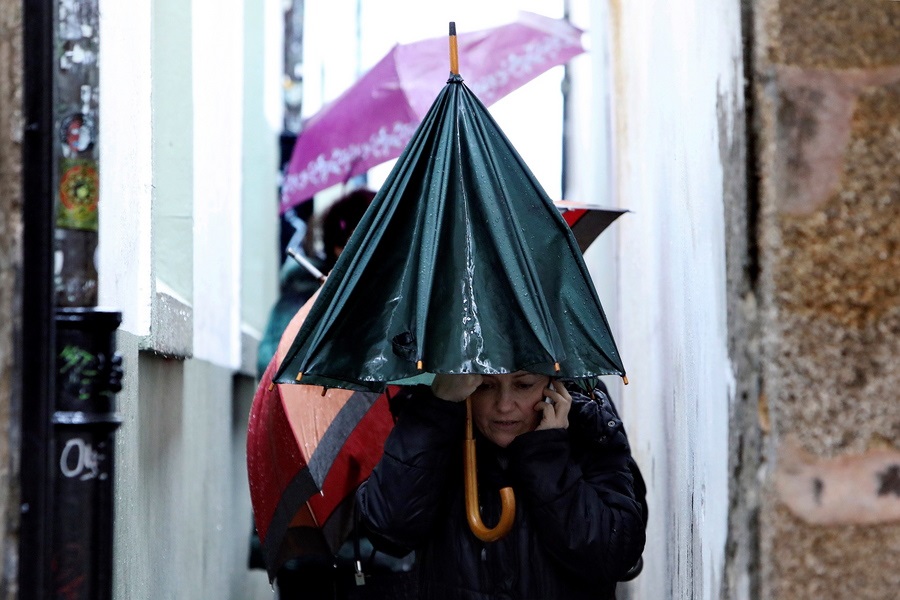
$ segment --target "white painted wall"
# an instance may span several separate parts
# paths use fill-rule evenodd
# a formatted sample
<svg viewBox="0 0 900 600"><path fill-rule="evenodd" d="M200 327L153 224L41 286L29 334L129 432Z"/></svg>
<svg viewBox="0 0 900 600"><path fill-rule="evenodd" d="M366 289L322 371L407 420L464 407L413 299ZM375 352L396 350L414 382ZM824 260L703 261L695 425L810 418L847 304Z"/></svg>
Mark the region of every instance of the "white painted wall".
<svg viewBox="0 0 900 600"><path fill-rule="evenodd" d="M241 355L241 279L243 271L251 271L256 289L262 289L267 277L272 280L270 292L247 299L262 298L246 316L259 328L274 297L277 265L269 270L242 260L245 197L277 193L277 132L269 122L280 119L271 105L277 95L277 76L259 77L252 101L259 118L244 118L244 0L183 2L140 0L123 4L104 0L101 6L101 176L100 247L98 254L100 303L123 311L123 330L141 336L149 336L157 292L169 294L186 305L193 317L193 333L178 346L193 350L194 356L237 369ZM266 226L263 205L251 218L254 240L275 234L277 214L273 210ZM246 164L252 185L244 188L244 154L254 155L260 160ZM273 56L260 41L254 48L260 62ZM251 125L249 152L245 152L245 121ZM268 10L280 17L279 5L268 1ZM264 99L264 84L276 90ZM264 17L259 17L257 28L262 32ZM279 43L274 35L266 42Z"/></svg>
<svg viewBox="0 0 900 600"><path fill-rule="evenodd" d="M592 74L608 81L613 114L611 174L599 192L614 204L633 210L613 225L617 237L613 249L591 258L592 272L613 271L618 292L614 330L631 384L617 392L636 457L648 481L651 518L643 573L630 588L634 598L718 598L723 575L728 503L727 449L731 375L726 346L725 261L723 213L723 172L719 154L718 99L743 96L735 72L741 65L739 2L735 0L666 2L650 1L589 3L594 30L608 30L611 73L597 59ZM581 115L587 124L594 117L582 106ZM595 97L594 106L604 107L604 99ZM606 85L598 85L593 92L601 94ZM592 176L582 166L582 177Z"/></svg>
<svg viewBox="0 0 900 600"><path fill-rule="evenodd" d="M242 153L242 206L241 319L245 328L258 340L264 330L270 309L278 297L279 239L278 224L279 140L283 120L282 87L284 14L281 0L244 0L244 25L245 45Z"/></svg>
<svg viewBox="0 0 900 600"><path fill-rule="evenodd" d="M195 138L195 117L203 112L192 100L191 92L195 74L194 60L186 60L185 52L194 42L195 19L192 13L192 3L181 0L154 0L151 18L152 28L151 102L152 110L151 132L152 136L153 203L152 212L152 257L155 291L176 298L189 307L193 304L195 258L193 247L195 224L194 216L195 200L194 191L195 165L194 154L200 141ZM185 326L180 337L185 349L190 348L190 328ZM164 328L154 317L150 330Z"/></svg>
<svg viewBox="0 0 900 600"><path fill-rule="evenodd" d="M610 45L608 17L605 2L570 1L570 21L585 31L585 44L590 49L587 55L570 63L569 123L566 138L568 152L567 199L598 204L602 206L619 207L620 203L615 194L615 175L612 162L612 101L609 56ZM618 277L617 248L621 223L635 217L627 213L600 235L585 253L585 260L616 340L619 336L618 323ZM619 384L619 378L608 378L607 384L613 391Z"/></svg>
<svg viewBox="0 0 900 600"><path fill-rule="evenodd" d="M265 35L282 18L279 0L213 2L209 0L133 0L125 3L101 0L101 187L99 271L101 303L122 310L124 321L117 338L125 375L117 403L124 424L116 431L114 594L115 599L208 598L239 600L273 597L265 572L247 570L251 517L245 455L246 420L255 387L254 378L234 374L241 366L241 319L258 327L265 319L277 285L276 243L269 254L253 254L276 230L277 147L279 66L265 64L280 54L278 35ZM193 357L155 355L159 324L160 293L181 301L174 315L185 314L174 348L193 349ZM271 194L272 215L254 211L253 200ZM268 74L245 78L245 60ZM247 272L253 287L245 301L240 291ZM250 244L244 231L254 232Z"/></svg>
<svg viewBox="0 0 900 600"><path fill-rule="evenodd" d="M135 0L125 3L114 0L100 0L100 103L100 178L99 243L97 261L99 277L99 304L121 310L123 314L122 330L141 336L147 335L150 329L152 284L151 239L152 165L151 93L151 0Z"/></svg>
<svg viewBox="0 0 900 600"><path fill-rule="evenodd" d="M194 33L192 55L194 68L193 99L196 108L194 122L194 308L194 356L219 365L235 368L240 367L240 319L242 184L243 88L243 0L193 0Z"/></svg>

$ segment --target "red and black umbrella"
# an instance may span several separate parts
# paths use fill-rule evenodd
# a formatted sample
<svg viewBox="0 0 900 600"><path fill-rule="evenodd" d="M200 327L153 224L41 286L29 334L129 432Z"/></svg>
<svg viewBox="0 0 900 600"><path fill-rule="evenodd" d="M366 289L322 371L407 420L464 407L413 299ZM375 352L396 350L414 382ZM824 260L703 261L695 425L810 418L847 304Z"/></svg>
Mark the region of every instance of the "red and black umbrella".
<svg viewBox="0 0 900 600"><path fill-rule="evenodd" d="M626 212L631 212L626 209L613 208L594 204L567 200L558 200L553 202L562 212L563 217L572 230L579 248L584 253L594 240L620 216Z"/></svg>
<svg viewBox="0 0 900 600"><path fill-rule="evenodd" d="M298 312L283 334L281 343L258 386L249 417L247 444L247 467L254 518L270 580L287 560L304 555L333 556L353 529L353 499L355 490L368 476L382 455L384 442L393 424L387 401L390 388L383 393L364 392L308 386L272 384L272 376L312 305L314 297Z"/></svg>

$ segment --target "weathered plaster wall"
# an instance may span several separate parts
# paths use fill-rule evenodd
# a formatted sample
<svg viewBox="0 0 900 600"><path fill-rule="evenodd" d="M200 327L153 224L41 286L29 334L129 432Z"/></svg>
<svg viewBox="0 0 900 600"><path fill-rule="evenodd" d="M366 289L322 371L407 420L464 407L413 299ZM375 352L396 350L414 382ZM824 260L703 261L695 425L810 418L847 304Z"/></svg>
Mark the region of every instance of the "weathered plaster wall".
<svg viewBox="0 0 900 600"><path fill-rule="evenodd" d="M729 425L737 396L736 375L729 353L729 270L726 263L726 202L742 202L744 128L740 4L736 1L697 1L610 2L612 47L614 135L614 202L633 211L619 221L618 342L631 383L620 391L624 415L635 453L648 481L650 512L644 572L630 588L633 598L718 598L726 584L726 547L729 538L730 440Z"/></svg>
<svg viewBox="0 0 900 600"><path fill-rule="evenodd" d="M242 324L251 329L256 339L261 338L271 308L277 299L278 291L279 247L278 196L277 180L279 157L279 135L282 125L282 66L284 14L280 0L245 1L243 23L245 35L242 176L242 235L240 315ZM242 351L248 352L247 343L242 343Z"/></svg>
<svg viewBox="0 0 900 600"><path fill-rule="evenodd" d="M22 28L22 4L14 0L0 0L0 598L14 598L17 592L19 499L19 484L18 447L20 420L19 394L17 388L20 375L16 370L16 337L21 324L18 318L20 312L19 275L21 268L22 221L21 176Z"/></svg>
<svg viewBox="0 0 900 600"><path fill-rule="evenodd" d="M742 105L729 110L728 101L735 102L737 97L720 97L720 154L723 171L723 190L725 231L728 351L734 378L734 386L729 418L729 448L728 536L726 546L725 575L720 598L732 600L759 598L759 539L758 534L759 494L758 475L761 459L761 432L758 422L758 409L760 389L760 344L758 298L758 246L756 242L758 211L753 126L754 108L749 80L744 76ZM742 0L741 5L741 29L743 41L743 74L752 74L753 21L752 16L752 0ZM728 113L736 116L729 136Z"/></svg>
<svg viewBox="0 0 900 600"><path fill-rule="evenodd" d="M826 598L895 598L900 586L900 403L896 394L900 386L900 121L900 3L887 1L767 0L757 3L756 26L758 40L755 69L761 186L760 227L764 394L760 420L766 432L761 522L762 556L762 598L796 600Z"/></svg>

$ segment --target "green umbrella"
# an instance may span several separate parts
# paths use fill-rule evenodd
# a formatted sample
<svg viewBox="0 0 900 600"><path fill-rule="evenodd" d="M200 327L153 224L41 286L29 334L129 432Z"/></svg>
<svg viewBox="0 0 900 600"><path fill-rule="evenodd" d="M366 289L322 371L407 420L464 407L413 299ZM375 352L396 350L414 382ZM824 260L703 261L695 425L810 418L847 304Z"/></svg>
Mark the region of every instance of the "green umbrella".
<svg viewBox="0 0 900 600"><path fill-rule="evenodd" d="M577 242L556 207L486 109L457 75L453 72L351 237L280 367L274 380L380 392L386 384L425 381L434 373L503 373L524 370L571 379L624 374L624 367Z"/></svg>
<svg viewBox="0 0 900 600"><path fill-rule="evenodd" d="M450 23L451 76L368 209L324 285L274 378L277 383L291 382L381 392L388 383L424 382L437 373L507 373L523 370L566 378L583 379L612 374L624 376L624 370L605 316L576 241L564 219L485 108L463 82L457 69L455 25ZM474 534L485 542L500 539L512 528L516 501L511 488L501 489L502 512L499 524L491 529L481 522L475 471L475 444L468 398L465 447L467 520Z"/></svg>

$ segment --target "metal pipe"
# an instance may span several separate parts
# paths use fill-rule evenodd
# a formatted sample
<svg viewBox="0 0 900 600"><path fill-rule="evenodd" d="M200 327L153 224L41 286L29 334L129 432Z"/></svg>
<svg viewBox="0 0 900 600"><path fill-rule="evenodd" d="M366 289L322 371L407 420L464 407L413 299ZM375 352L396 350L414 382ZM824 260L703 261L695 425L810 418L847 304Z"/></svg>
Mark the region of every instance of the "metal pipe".
<svg viewBox="0 0 900 600"><path fill-rule="evenodd" d="M50 577L49 558L52 486L49 475L50 453L50 414L53 404L54 339L55 333L53 313L53 242L54 196L50 174L53 170L53 63L55 3L30 0L23 3L23 100L24 126L22 148L23 240L22 295L21 325L16 335L19 342L21 367L14 396L21 399L21 522L19 572L20 599L43 599L49 597Z"/></svg>
<svg viewBox="0 0 900 600"><path fill-rule="evenodd" d="M288 247L286 251L291 257L303 267L318 280L322 283L326 282L327 277L320 271L304 256L292 248Z"/></svg>

